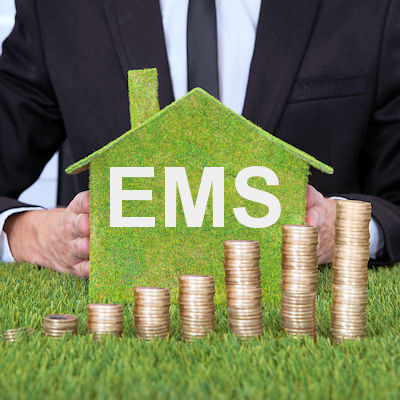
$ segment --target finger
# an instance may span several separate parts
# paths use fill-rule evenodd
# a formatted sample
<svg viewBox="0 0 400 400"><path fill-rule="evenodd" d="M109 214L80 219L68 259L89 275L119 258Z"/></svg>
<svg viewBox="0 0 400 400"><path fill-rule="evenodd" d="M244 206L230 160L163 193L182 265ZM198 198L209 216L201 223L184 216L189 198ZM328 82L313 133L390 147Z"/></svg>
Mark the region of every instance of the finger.
<svg viewBox="0 0 400 400"><path fill-rule="evenodd" d="M308 209L317 205L321 204L322 200L324 199L323 195L319 192L311 185L307 185L306 204L306 208Z"/></svg>
<svg viewBox="0 0 400 400"><path fill-rule="evenodd" d="M77 258L77 259L84 260L89 258L89 238L87 235L86 237L74 239L72 242L72 248L73 256Z"/></svg>
<svg viewBox="0 0 400 400"><path fill-rule="evenodd" d="M90 269L89 260L84 260L74 265L71 269L71 273L74 275L76 275L81 277L88 278L89 277Z"/></svg>
<svg viewBox="0 0 400 400"><path fill-rule="evenodd" d="M318 207L313 207L309 209L308 209L306 213L306 224L310 226L313 226L319 228L321 223L321 221L319 209Z"/></svg>
<svg viewBox="0 0 400 400"><path fill-rule="evenodd" d="M90 204L89 191L86 191L78 193L68 206L67 208L72 211L76 213L76 214L83 213L89 214L90 210Z"/></svg>
<svg viewBox="0 0 400 400"><path fill-rule="evenodd" d="M307 185L306 200L306 209L308 209L314 206L314 202L313 189L314 189L311 185Z"/></svg>
<svg viewBox="0 0 400 400"><path fill-rule="evenodd" d="M85 214L81 213L73 217L72 224L72 234L75 238L88 236L90 232L89 215L90 214Z"/></svg>
<svg viewBox="0 0 400 400"><path fill-rule="evenodd" d="M325 251L318 254L318 265L331 263L332 261L332 253L327 251Z"/></svg>

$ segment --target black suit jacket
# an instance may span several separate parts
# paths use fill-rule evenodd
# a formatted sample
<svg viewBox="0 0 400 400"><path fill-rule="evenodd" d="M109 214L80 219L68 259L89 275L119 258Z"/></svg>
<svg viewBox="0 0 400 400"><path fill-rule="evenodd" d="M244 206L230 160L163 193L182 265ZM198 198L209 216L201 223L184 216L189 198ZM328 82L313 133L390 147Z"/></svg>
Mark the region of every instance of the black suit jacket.
<svg viewBox="0 0 400 400"><path fill-rule="evenodd" d="M400 261L400 2L387 0L263 0L243 115L266 130L333 166L336 173L330 177L313 170L309 182L326 195L338 194L351 198L370 201L373 206L373 215L384 231L385 247L379 263ZM16 26L4 44L0 64L0 211L22 205L16 199L22 191L36 180L44 165L68 137L74 161L84 157L129 129L129 117L127 87L127 70L136 68L157 67L159 72L159 97L161 108L174 101L158 0L17 0ZM88 188L88 175L80 174L74 178L74 192L82 191Z"/></svg>

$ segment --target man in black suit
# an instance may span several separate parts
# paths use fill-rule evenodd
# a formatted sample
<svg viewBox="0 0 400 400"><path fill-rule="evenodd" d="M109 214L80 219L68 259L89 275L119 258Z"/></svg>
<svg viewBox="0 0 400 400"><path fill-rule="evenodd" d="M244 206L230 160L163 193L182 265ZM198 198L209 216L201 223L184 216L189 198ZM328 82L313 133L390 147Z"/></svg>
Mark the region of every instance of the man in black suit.
<svg viewBox="0 0 400 400"><path fill-rule="evenodd" d="M334 195L371 202L375 226L380 232L383 248L374 255L377 265L400 261L400 23L400 2L396 0L329 1L313 0L264 0L259 11L255 43L242 115L266 130L333 166L336 174L328 176L313 171L307 196L307 222L320 228L319 262L329 262L331 257L335 205L333 200L322 196ZM74 161L80 159L129 129L129 121L126 72L130 69L157 67L159 74L159 101L162 108L174 100L165 36L159 0L119 0L69 0L18 0L15 29L4 45L0 66L0 213L26 206L16 200L20 193L36 180L44 165L68 137ZM88 274L89 196L87 174L74 176L74 191L81 192L66 209L31 211L10 215L3 226L15 260L25 260L83 276Z"/></svg>

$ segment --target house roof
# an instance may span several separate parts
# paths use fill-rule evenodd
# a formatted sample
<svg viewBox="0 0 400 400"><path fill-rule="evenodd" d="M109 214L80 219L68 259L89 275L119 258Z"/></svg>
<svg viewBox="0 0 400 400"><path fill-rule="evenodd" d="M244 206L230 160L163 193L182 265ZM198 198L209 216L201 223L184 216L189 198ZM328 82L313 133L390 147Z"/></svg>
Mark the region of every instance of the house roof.
<svg viewBox="0 0 400 400"><path fill-rule="evenodd" d="M202 97L206 96L208 100L215 103L215 106L221 108L233 118L239 119L261 135L263 135L267 141L274 144L291 153L313 167L327 174L333 174L333 168L316 159L316 158L302 151L265 131L242 116L235 113L201 88L195 88L178 100L172 103L160 111L154 114L143 122L143 123L125 133L101 148L70 166L65 171L69 174L77 174L89 168L90 162L112 148L113 146L126 138L142 127L150 124L156 119L167 113L173 112L174 109L193 97L193 96Z"/></svg>

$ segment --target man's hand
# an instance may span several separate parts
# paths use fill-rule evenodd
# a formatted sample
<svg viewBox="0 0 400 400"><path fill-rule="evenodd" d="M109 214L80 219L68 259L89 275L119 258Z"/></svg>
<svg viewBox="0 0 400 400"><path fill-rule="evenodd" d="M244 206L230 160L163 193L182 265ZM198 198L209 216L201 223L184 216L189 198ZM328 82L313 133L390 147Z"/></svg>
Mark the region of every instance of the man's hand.
<svg viewBox="0 0 400 400"><path fill-rule="evenodd" d="M38 210L14 214L7 219L3 229L7 234L11 252L16 262L24 261L53 269L57 271L85 277L89 277L89 190L78 194L71 202L67 208L59 208L52 210Z"/></svg>
<svg viewBox="0 0 400 400"><path fill-rule="evenodd" d="M317 228L319 232L319 242L317 248L318 262L319 264L330 263L332 262L335 229L334 228L336 213L336 207L335 200L328 198L326 198L312 186L308 185L307 189L306 206L306 223Z"/></svg>

